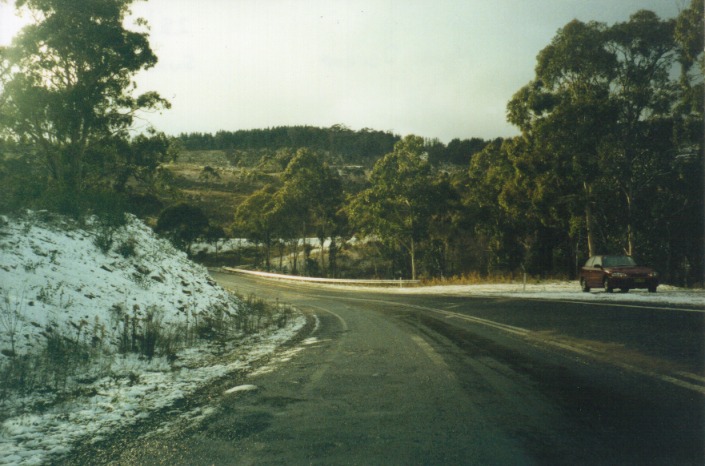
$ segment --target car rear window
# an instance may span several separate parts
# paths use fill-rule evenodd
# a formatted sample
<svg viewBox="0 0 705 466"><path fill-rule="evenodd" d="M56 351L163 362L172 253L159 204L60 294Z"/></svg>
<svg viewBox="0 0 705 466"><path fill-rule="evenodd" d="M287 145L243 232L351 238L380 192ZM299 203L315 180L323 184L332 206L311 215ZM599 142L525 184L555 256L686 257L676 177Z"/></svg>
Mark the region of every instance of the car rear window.
<svg viewBox="0 0 705 466"><path fill-rule="evenodd" d="M631 257L627 256L606 256L603 261L603 266L608 267L628 266L632 266L636 265L635 261Z"/></svg>

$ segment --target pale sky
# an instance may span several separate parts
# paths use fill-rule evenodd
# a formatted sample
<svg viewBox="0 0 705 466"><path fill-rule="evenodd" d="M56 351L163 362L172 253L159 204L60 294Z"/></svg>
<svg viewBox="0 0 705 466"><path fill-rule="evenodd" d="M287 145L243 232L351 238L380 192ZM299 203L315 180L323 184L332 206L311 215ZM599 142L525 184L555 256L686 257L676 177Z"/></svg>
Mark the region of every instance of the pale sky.
<svg viewBox="0 0 705 466"><path fill-rule="evenodd" d="M454 138L511 136L519 132L506 121L506 104L515 92L533 78L537 53L551 41L557 30L573 19L622 22L639 9L651 9L663 18L674 17L689 4L689 0L212 0L151 0L133 5L134 14L146 18L151 26L151 44L159 59L158 66L137 76L141 91L155 90L172 102L172 110L146 116L154 128L173 135L183 132L210 132L292 125L330 126L339 123L356 130L367 127L403 135L414 134L447 142ZM0 2L0 44L5 44L16 31L11 4Z"/></svg>

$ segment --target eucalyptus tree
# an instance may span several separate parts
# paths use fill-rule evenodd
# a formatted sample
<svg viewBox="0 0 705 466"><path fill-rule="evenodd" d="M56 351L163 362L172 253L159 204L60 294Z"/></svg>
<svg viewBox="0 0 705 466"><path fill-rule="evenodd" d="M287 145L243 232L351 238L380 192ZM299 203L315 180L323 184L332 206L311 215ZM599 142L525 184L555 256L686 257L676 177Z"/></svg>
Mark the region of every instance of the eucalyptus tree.
<svg viewBox="0 0 705 466"><path fill-rule="evenodd" d="M520 128L525 141L523 153L515 158L517 184L522 184L537 208L555 203L556 197L570 197L574 208L570 214L574 217L584 216L590 254L596 251L593 216L593 187L599 176L599 149L606 132L610 132L616 120L616 113L607 100L610 84L614 75L615 58L604 48L605 25L593 22L585 23L574 20L561 29L546 48L538 54L535 79L516 93L508 104L508 120ZM538 212L547 216L551 213Z"/></svg>
<svg viewBox="0 0 705 466"><path fill-rule="evenodd" d="M705 70L705 56L703 44L705 40L705 4L700 0L691 0L691 5L678 16L675 27L675 38L677 49L677 59L681 66L680 81L680 100L676 108L676 140L678 150L681 154L698 152L702 155L704 139L703 117L705 102L704 82Z"/></svg>
<svg viewBox="0 0 705 466"><path fill-rule="evenodd" d="M658 224L666 227L668 237L672 239L667 249L669 260L666 270L676 269L680 276L675 278L677 283L705 282L705 244L702 235L705 230L705 150L705 50L703 46L705 33L705 4L700 0L691 0L689 8L683 10L676 20L675 33L678 61L681 66L679 85L679 100L674 110L675 116L674 144L676 161L670 191L674 194L672 204L663 206L663 211L669 214L665 221ZM682 264L681 271L677 267L678 263Z"/></svg>
<svg viewBox="0 0 705 466"><path fill-rule="evenodd" d="M622 231L620 243L629 255L635 252L636 211L642 206L649 187L655 185L656 178L664 175L665 154L670 153L671 139L668 131L675 94L672 70L676 55L673 37L674 22L661 20L651 11L639 11L631 16L629 21L608 26L602 23L573 21L567 24L538 55L535 79L516 94L508 105L508 120L520 127L527 143L526 152L515 160L518 176L532 178L533 192L551 197L545 204L550 207L561 201L569 206L570 215L575 219L582 216L590 255L597 251L594 213L597 208L608 222ZM601 200L596 192L597 185L605 196Z"/></svg>
<svg viewBox="0 0 705 466"><path fill-rule="evenodd" d="M168 237L176 246L185 251L190 255L192 245L197 239L205 237L208 232L210 225L209 221L204 212L198 207L184 203L181 203L168 207L161 212L156 224L155 231Z"/></svg>
<svg viewBox="0 0 705 466"><path fill-rule="evenodd" d="M625 252L630 255L635 252L636 228L640 223L650 224L652 220L638 211L646 207L653 192L652 188L661 185L670 172L673 159L673 143L672 139L673 125L672 109L677 99L677 84L672 76L676 55L673 20L662 21L651 11L639 11L630 17L630 21L613 25L609 30L605 47L616 59L616 74L612 84L610 97L619 113L614 135L603 148L605 168L611 182L620 188L623 210L620 216L625 224L626 234Z"/></svg>
<svg viewBox="0 0 705 466"><path fill-rule="evenodd" d="M410 260L412 279L416 279L417 273L416 263L418 243L427 237L433 214L438 206L432 171L424 150L424 139L410 134L395 144L393 151L375 163L370 178L370 187L357 194L351 201L347 208L352 223L362 234L375 235L398 246L407 252Z"/></svg>
<svg viewBox="0 0 705 466"><path fill-rule="evenodd" d="M301 227L301 235L305 238L309 231L314 232L320 243L320 252L321 268L325 271L325 253L324 244L326 239L330 238L334 239L338 232L339 219L338 214L343 201L342 182L336 171L330 168L326 162L323 154L306 149L299 149L290 161L282 175L283 186L278 194L283 211L283 221L288 222L294 231Z"/></svg>
<svg viewBox="0 0 705 466"><path fill-rule="evenodd" d="M29 10L34 21L17 35L10 46L1 51L0 95L0 124L14 139L32 141L44 161L51 177L63 193L75 193L84 189L89 165L86 154L99 154L117 139L127 139L137 110L168 108L169 103L153 92L136 95L135 73L154 67L158 60L150 46L145 22L137 19L134 30L125 27L133 0L16 0L16 7Z"/></svg>
<svg viewBox="0 0 705 466"><path fill-rule="evenodd" d="M510 155L521 142L521 138L492 141L482 150L473 156L467 171L466 185L463 195L463 201L468 224L466 228L471 231L474 241L475 269L491 274L503 268L514 269L521 261L520 242L518 232L518 224L525 224L528 220L531 200L526 197L524 192L517 198L511 198L515 190L511 184L517 181L514 177L515 170Z"/></svg>
<svg viewBox="0 0 705 466"><path fill-rule="evenodd" d="M266 270L270 268L271 247L275 238L279 225L276 197L277 191L273 185L266 185L249 196L239 205L234 214L233 230L255 244L262 246Z"/></svg>

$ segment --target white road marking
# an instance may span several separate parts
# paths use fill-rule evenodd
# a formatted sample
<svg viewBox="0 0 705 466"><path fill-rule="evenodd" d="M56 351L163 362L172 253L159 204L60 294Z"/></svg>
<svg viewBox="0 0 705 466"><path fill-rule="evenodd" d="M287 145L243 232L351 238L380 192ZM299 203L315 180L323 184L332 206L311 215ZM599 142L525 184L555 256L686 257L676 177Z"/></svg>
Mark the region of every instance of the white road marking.
<svg viewBox="0 0 705 466"><path fill-rule="evenodd" d="M576 342L568 343L555 338L526 329L481 318L444 310L422 306L375 299L357 298L346 298L345 299L364 301L428 311L449 318L459 319L489 327L524 338L531 341L567 351L612 365L631 372L649 377L700 393L705 395L705 378L695 374L681 371L670 373L663 373L607 358L601 353L591 348ZM692 383L685 379L704 383L702 384Z"/></svg>
<svg viewBox="0 0 705 466"><path fill-rule="evenodd" d="M412 335L411 338L422 350L435 364L444 368L447 369L449 368L443 359L433 348L433 347L422 338L416 335Z"/></svg>
<svg viewBox="0 0 705 466"><path fill-rule="evenodd" d="M336 299L367 302L423 310L442 315L448 318L455 318L486 326L549 346L570 352L624 369L634 373L646 376L703 394L705 394L705 378L699 375L681 371L670 373L657 372L649 369L638 367L632 364L611 360L593 349L575 342L567 343L543 334L539 334L530 330L481 318L439 309L378 299L348 297L344 296ZM528 300L554 303L559 302L610 307L622 307L666 311L696 312L703 313L705 310L684 308L661 307L632 304L562 300L549 300L538 298L530 298L522 297L521 300ZM308 295L330 300L331 296ZM327 310L318 308L335 315L345 324L341 317Z"/></svg>

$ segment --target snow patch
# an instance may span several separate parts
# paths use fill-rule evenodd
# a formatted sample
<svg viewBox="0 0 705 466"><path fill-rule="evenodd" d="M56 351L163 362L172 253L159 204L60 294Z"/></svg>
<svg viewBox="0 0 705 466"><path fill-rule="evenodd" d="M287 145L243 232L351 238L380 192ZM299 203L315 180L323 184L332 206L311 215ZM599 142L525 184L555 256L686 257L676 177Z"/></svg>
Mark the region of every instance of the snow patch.
<svg viewBox="0 0 705 466"><path fill-rule="evenodd" d="M582 292L577 281L546 281L535 283L477 284L471 285L447 285L408 287L402 288L398 287L374 288L374 293L418 295L432 295L476 297L501 297L523 299L578 301L588 303L633 303L646 306L657 306L663 304L693 307L698 309L684 309L698 311L705 310L705 289L689 289L666 285L659 285L657 293L650 293L646 290L631 290L627 293L608 293L600 290L587 293ZM358 290L371 291L371 287L333 285L315 285L322 287L349 290Z"/></svg>
<svg viewBox="0 0 705 466"><path fill-rule="evenodd" d="M242 392L254 391L258 389L257 385L246 384L242 385L231 388L225 391L224 394L230 394Z"/></svg>

